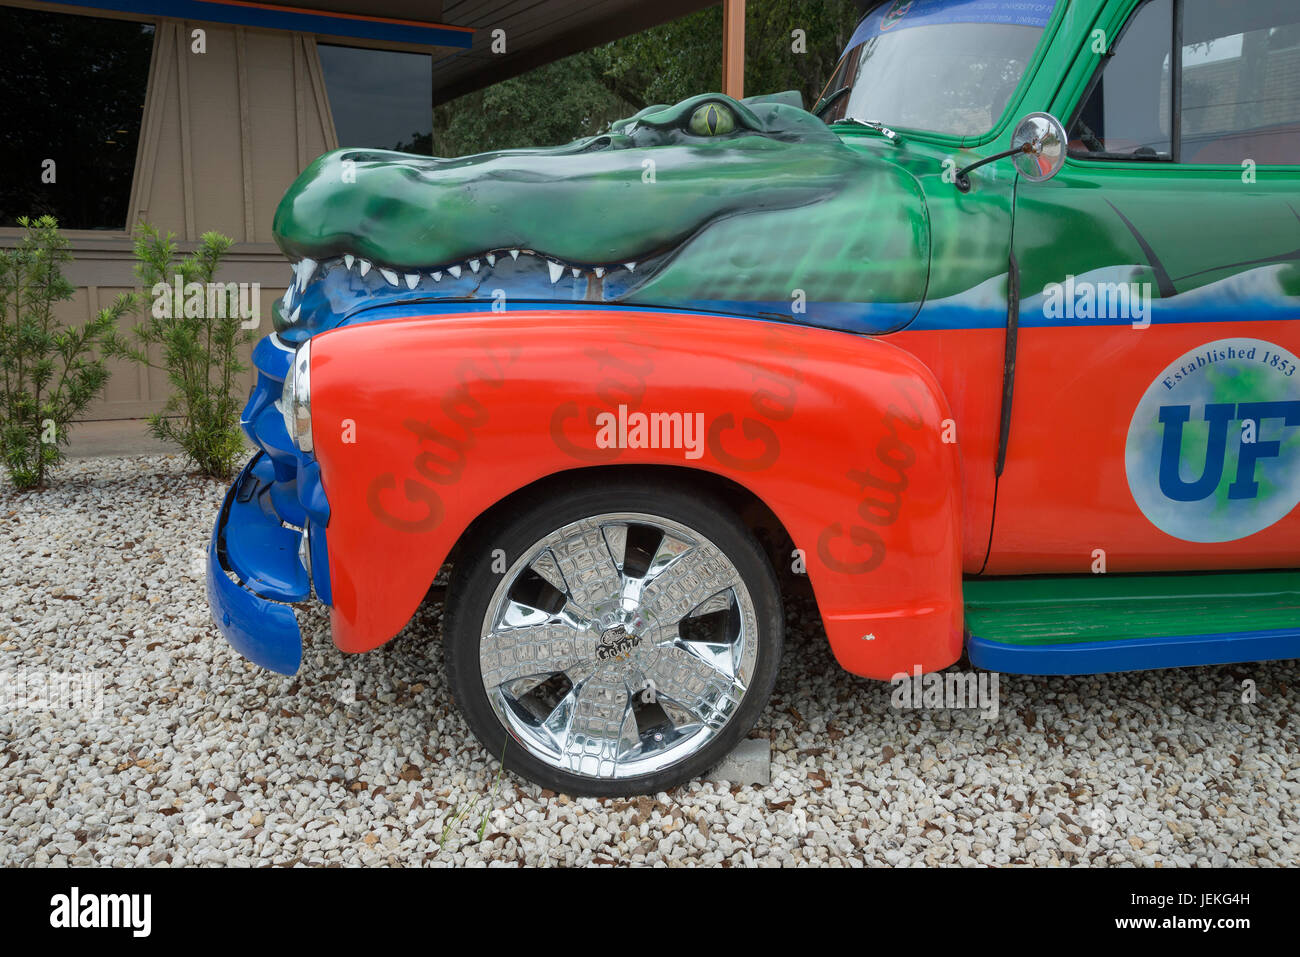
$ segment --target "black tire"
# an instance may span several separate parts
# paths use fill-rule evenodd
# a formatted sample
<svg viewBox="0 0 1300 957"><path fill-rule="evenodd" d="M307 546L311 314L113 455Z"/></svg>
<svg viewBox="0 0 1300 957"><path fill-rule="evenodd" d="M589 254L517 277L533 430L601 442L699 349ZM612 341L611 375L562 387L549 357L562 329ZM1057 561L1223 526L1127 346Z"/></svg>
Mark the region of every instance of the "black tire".
<svg viewBox="0 0 1300 957"><path fill-rule="evenodd" d="M454 698L466 720L489 754L504 761L506 769L553 791L572 795L615 796L661 792L696 778L717 765L752 728L768 702L779 667L783 643L783 617L777 578L757 541L720 497L680 481L628 477L552 481L534 493L527 493L477 530L455 565L448 588L444 624L445 662ZM493 571L492 551L504 549L506 568L513 568L525 551L568 524L592 516L627 512L658 516L693 530L716 546L731 562L747 590L757 625L757 656L745 692L726 724L693 752L654 772L634 777L602 778L575 773L547 763L524 748L496 713L484 683L480 661L481 628L502 578L500 561Z"/></svg>

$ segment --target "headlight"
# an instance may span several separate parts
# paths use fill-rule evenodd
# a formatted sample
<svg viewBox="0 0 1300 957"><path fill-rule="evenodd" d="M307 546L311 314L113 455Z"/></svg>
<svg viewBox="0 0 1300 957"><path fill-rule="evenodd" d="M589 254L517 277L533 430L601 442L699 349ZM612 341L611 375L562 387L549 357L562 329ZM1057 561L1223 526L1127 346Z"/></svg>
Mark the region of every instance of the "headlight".
<svg viewBox="0 0 1300 957"><path fill-rule="evenodd" d="M287 433L298 448L306 453L313 449L311 426L310 397L310 339L297 348L283 387L280 405Z"/></svg>

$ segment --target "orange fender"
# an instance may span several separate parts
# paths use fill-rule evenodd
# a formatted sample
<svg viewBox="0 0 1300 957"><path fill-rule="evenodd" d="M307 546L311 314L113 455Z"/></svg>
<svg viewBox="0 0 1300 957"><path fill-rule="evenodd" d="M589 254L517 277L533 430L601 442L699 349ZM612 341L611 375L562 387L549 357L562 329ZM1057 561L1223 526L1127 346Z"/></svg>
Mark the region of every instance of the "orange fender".
<svg viewBox="0 0 1300 957"><path fill-rule="evenodd" d="M685 313L543 309L395 319L344 327L314 337L311 369L313 438L331 511L328 529L334 641L344 652L368 651L394 636L412 616L453 544L476 517L512 493L550 474L591 466L658 464L704 470L732 479L762 500L782 522L799 550L790 560L806 566L835 656L850 672L875 678L948 666L960 656L962 644L960 475L957 445L943 441L949 408L932 374L917 358L883 341L789 324Z"/></svg>

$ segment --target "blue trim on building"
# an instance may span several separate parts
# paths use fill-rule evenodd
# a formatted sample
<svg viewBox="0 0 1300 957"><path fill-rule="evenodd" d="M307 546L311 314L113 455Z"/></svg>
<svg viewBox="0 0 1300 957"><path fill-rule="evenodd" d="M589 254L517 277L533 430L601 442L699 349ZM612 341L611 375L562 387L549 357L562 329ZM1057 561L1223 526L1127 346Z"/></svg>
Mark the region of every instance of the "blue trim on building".
<svg viewBox="0 0 1300 957"><path fill-rule="evenodd" d="M971 663L981 669L1013 674L1046 675L1077 675L1300 658L1300 631L1299 627L1292 629L1185 636L1165 636L1118 640L1036 645L1009 644L971 636L966 647Z"/></svg>
<svg viewBox="0 0 1300 957"><path fill-rule="evenodd" d="M320 34L338 37L467 49L472 45L473 32L432 24L427 26L344 14L332 14L265 5L225 3L220 0L49 0L53 3L69 6L86 7L123 13Z"/></svg>

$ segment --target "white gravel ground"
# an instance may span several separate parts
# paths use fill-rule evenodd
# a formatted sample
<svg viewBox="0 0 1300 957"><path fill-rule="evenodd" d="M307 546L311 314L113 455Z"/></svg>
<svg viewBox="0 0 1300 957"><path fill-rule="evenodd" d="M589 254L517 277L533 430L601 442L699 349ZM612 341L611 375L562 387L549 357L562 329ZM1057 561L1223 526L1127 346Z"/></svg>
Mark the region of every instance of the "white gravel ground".
<svg viewBox="0 0 1300 957"><path fill-rule="evenodd" d="M189 476L179 456L74 461L57 474L49 491L23 495L0 485L0 671L11 677L89 671L104 681L102 714L7 707L0 713L0 865L589 864L1067 864L1152 865L1295 864L1300 854L1297 694L1300 666L1294 662L1065 679L1002 676L1000 715L987 721L973 711L902 711L890 708L890 686L854 678L836 667L808 601L792 609L786 659L773 702L755 732L772 741L772 785L765 787L697 783L650 798L599 801L555 795L498 770L453 709L442 673L439 607L428 606L396 641L366 656L344 656L330 643L326 613L318 606L302 617L308 644L299 676L284 679L238 658L209 624L202 583L204 548L225 487ZM1256 684L1257 703L1240 703L1245 679Z"/></svg>

